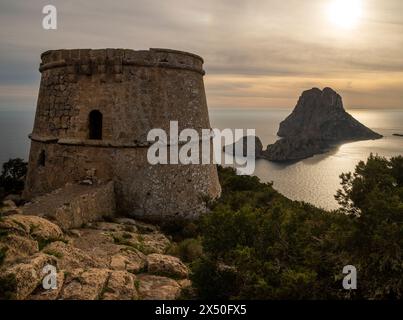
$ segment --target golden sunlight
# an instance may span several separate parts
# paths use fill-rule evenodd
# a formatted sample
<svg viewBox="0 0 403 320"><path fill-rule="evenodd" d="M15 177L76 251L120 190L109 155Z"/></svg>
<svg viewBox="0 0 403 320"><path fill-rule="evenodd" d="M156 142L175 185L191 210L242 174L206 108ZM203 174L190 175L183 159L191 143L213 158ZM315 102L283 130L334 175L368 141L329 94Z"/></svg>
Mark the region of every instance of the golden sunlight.
<svg viewBox="0 0 403 320"><path fill-rule="evenodd" d="M328 8L328 14L331 22L335 24L336 26L347 29L350 29L354 27L358 24L360 19L362 15L362 0L332 0Z"/></svg>

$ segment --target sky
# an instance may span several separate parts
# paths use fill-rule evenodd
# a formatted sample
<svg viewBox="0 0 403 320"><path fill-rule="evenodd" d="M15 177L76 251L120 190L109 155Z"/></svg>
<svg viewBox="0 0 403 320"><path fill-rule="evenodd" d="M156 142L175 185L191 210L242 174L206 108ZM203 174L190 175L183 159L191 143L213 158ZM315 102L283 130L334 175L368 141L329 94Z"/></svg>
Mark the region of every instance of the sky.
<svg viewBox="0 0 403 320"><path fill-rule="evenodd" d="M204 57L206 94L210 108L289 108L294 107L302 91L314 87L331 87L342 95L346 108L389 108L403 109L403 0L177 0L44 0L0 0L0 110L19 108L35 108L40 76L38 69L41 53L49 49L72 48L116 48L147 49L151 47L178 49L195 53ZM42 25L42 7L52 3L57 9L57 30L43 30Z"/></svg>

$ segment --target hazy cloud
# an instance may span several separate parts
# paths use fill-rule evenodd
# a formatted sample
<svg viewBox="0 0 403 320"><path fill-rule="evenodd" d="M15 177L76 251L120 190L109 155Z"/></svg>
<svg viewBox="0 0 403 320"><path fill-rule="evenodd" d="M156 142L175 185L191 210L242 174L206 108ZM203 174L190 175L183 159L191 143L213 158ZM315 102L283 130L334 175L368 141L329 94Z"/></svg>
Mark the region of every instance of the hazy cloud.
<svg viewBox="0 0 403 320"><path fill-rule="evenodd" d="M138 49L153 47L165 47L194 52L204 57L207 74L205 80L210 107L281 107L294 105L301 91L313 86L332 86L343 94L348 105L352 107L370 107L381 106L399 108L403 107L402 91L403 71L403 0L362 0L364 7L363 16L354 30L344 30L332 25L327 16L327 7L332 0L154 0L122 0L118 1L90 0L79 2L70 0L2 0L0 7L0 108L16 105L31 106L35 104L40 75L38 69L40 53L50 49L120 47ZM42 7L50 2L58 8L58 31L46 31L41 28Z"/></svg>

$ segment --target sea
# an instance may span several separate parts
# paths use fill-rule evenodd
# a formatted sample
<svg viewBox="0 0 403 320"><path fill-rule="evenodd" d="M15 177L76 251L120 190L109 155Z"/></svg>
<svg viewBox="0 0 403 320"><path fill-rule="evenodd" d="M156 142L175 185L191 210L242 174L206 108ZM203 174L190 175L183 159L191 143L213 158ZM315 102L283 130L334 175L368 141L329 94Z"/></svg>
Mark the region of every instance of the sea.
<svg viewBox="0 0 403 320"><path fill-rule="evenodd" d="M282 164L270 162L263 159L257 160L254 175L258 176L263 182L273 182L274 188L289 198L295 200L305 201L328 210L337 209L338 205L334 197L340 186L340 174L354 171L356 165L362 160L366 160L371 153L390 158L399 155L403 155L403 137L392 136L396 133L403 134L403 108L395 110L373 109L359 109L347 110L350 114L365 125L384 136L381 140L362 141L343 144L333 148L326 153L293 163ZM292 109L249 109L209 109L211 126L222 130L226 128L237 129L255 129L264 146L275 142L278 138L276 134L280 123L291 113ZM19 109L0 109L0 164L11 158L19 157L24 159L28 158L30 142L27 135L32 132L35 110L31 109L17 108Z"/></svg>

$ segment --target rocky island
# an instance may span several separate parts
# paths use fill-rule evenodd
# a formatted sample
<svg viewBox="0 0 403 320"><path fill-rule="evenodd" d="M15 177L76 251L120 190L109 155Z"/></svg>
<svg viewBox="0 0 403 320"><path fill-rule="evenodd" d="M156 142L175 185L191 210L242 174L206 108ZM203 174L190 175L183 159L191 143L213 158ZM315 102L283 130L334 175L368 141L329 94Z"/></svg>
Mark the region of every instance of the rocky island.
<svg viewBox="0 0 403 320"><path fill-rule="evenodd" d="M281 122L277 135L282 138L271 145L268 145L266 150L260 149L256 151L256 157L278 162L292 161L304 159L324 152L332 146L343 142L365 140L379 139L383 136L368 128L355 119L348 113L344 109L341 96L331 88L326 88L322 90L314 88L303 92L296 106L293 111L285 120ZM257 150L261 144L256 143Z"/></svg>
<svg viewBox="0 0 403 320"><path fill-rule="evenodd" d="M353 141L377 139L383 138L382 136L368 128L355 119L348 113L344 109L341 96L331 88L326 88L322 90L314 88L303 92L294 110L280 125L278 136L282 138L272 145L268 146L264 154L267 159L273 161L279 161L300 160L323 152L333 145L348 141Z"/></svg>

